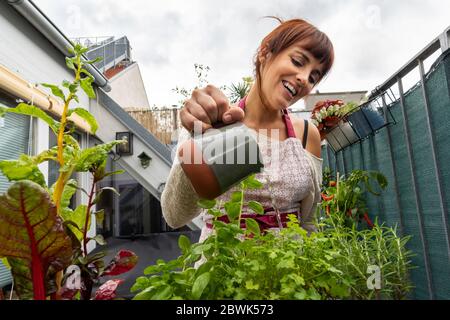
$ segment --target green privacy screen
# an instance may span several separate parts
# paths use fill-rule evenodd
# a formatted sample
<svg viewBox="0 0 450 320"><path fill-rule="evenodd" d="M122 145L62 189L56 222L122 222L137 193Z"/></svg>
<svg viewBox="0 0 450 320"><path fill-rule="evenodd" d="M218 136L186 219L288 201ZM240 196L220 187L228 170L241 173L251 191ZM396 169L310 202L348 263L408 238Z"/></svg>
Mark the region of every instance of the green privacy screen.
<svg viewBox="0 0 450 320"><path fill-rule="evenodd" d="M337 170L342 175L357 169L381 171L387 178L389 183L388 187L381 197L366 195L366 201L372 218L378 217L379 221L391 226L397 225L398 233L412 236L408 248L416 254L411 261L417 268L412 271L411 279L415 286L412 298L419 299L450 299L450 250L449 246L450 168L450 52L446 51L439 59L434 68L426 75L425 86L430 113L431 130L434 138L437 170L433 158L431 136L428 128L423 89L420 83L404 94L404 107L403 111L399 100L389 105L390 110L397 123L382 129L378 133L335 154L330 147L323 147L324 167L330 167L335 174ZM438 177L441 183L442 201L438 190Z"/></svg>

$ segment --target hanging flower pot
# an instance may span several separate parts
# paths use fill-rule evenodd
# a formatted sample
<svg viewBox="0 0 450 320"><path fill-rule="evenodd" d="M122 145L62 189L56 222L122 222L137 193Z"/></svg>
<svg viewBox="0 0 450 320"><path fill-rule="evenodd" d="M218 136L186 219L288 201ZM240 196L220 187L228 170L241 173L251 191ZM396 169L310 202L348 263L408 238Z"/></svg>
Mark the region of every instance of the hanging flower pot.
<svg viewBox="0 0 450 320"><path fill-rule="evenodd" d="M347 122L346 115L353 111L357 106L356 104L352 102L343 104L345 103L341 100L326 100L317 102L314 108L313 108L311 117L312 121L317 127L320 133L321 141L325 140L329 134L331 132L338 126L340 122Z"/></svg>
<svg viewBox="0 0 450 320"><path fill-rule="evenodd" d="M332 129L328 134L327 132L326 138L328 142L335 152L336 152L360 140L358 136L353 129L350 123L346 121L341 120L336 127Z"/></svg>
<svg viewBox="0 0 450 320"><path fill-rule="evenodd" d="M340 117L336 116L332 116L328 117L323 120L324 122L324 126L327 127L332 128L336 126L339 122L341 119Z"/></svg>
<svg viewBox="0 0 450 320"><path fill-rule="evenodd" d="M371 101L360 106L357 111L351 114L347 117L349 121L360 138L363 139L372 134L376 131L382 128L388 124L385 118L384 114L385 110L376 104L376 101Z"/></svg>

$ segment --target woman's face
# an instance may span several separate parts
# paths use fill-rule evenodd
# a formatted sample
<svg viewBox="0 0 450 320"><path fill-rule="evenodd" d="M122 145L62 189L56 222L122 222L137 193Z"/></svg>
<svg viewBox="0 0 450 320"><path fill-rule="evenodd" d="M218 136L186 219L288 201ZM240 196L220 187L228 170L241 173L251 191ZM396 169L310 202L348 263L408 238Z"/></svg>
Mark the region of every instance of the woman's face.
<svg viewBox="0 0 450 320"><path fill-rule="evenodd" d="M267 107L274 109L283 109L290 106L309 93L322 77L322 66L318 60L310 53L301 46L300 42L289 47L273 58L270 52L266 57L261 59L261 67L262 91L269 105Z"/></svg>

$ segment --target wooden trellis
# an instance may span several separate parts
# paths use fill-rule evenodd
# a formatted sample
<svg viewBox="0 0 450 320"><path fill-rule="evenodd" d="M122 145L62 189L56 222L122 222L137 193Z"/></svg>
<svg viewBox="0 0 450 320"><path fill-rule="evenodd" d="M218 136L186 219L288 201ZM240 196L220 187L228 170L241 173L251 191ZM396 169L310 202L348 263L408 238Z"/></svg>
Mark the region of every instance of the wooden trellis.
<svg viewBox="0 0 450 320"><path fill-rule="evenodd" d="M124 110L133 117L137 121L148 130L160 141L165 144L171 144L176 139L176 135L174 133L177 129L181 127L180 119L179 114L180 109L174 108L164 108L158 109L154 108L150 109L146 108L128 108Z"/></svg>

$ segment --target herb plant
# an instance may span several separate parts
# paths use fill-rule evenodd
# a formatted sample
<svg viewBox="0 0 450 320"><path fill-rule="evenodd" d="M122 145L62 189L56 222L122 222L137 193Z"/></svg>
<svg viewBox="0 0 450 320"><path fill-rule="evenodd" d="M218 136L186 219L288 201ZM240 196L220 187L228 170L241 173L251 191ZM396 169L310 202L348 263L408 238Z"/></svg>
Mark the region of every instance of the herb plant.
<svg viewBox="0 0 450 320"><path fill-rule="evenodd" d="M242 209L245 204L258 214L262 214L262 206L256 202L245 203L245 190L259 188L263 185L252 176L241 183L241 191L233 193L230 200L223 204L225 212L221 210L222 206L214 201L202 201L198 204L215 217L227 214L230 221L229 225L217 220L213 222L215 232L202 243L191 244L187 237L181 235L178 242L183 254L177 258L168 262L158 260L156 265L149 266L144 272L146 276L138 277L131 291L136 292L135 300L153 299L248 299L255 300L278 299L372 299L380 298L394 299L404 299L411 288L408 281L408 272L410 268L409 253L404 247L409 238L399 238L394 229L376 224L372 229L359 231L355 228L349 228L340 222L341 216L333 215L321 221L318 232L308 235L306 231L300 227L296 215L290 215L287 227L277 231L261 232L258 223L252 219L246 219L246 230L241 229L239 225ZM374 264L380 267L382 286L376 291L367 288L367 268Z"/></svg>

